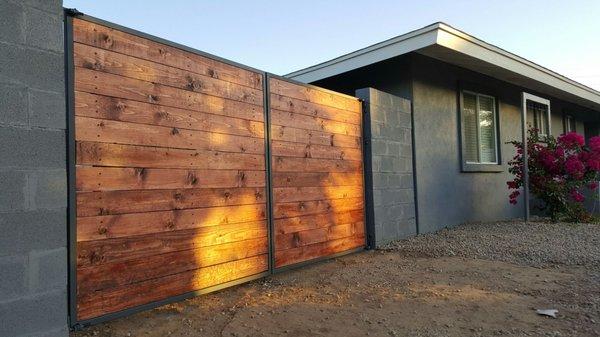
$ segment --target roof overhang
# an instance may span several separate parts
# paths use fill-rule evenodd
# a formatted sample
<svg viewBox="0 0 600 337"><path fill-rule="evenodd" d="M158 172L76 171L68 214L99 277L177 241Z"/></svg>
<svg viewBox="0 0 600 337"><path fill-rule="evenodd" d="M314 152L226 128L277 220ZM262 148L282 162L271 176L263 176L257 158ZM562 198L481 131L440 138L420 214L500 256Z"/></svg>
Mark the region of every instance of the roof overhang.
<svg viewBox="0 0 600 337"><path fill-rule="evenodd" d="M443 23L437 23L425 27L342 56L286 75L288 77L303 82L309 83L327 78L411 52L416 52L452 64L476 71L525 88L531 90L565 100L600 111L600 92L579 83L530 61L467 34Z"/></svg>

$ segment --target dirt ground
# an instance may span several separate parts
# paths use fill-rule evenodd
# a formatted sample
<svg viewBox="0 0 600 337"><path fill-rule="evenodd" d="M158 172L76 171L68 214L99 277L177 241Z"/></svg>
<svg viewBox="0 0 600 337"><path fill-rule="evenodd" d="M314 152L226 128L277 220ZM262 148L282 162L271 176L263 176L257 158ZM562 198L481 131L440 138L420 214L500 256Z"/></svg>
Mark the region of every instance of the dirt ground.
<svg viewBox="0 0 600 337"><path fill-rule="evenodd" d="M72 337L101 336L367 336L600 336L600 225L502 223L467 225L394 243L382 250L362 252L287 272L265 279L134 315L73 333ZM536 315L535 309L558 309L557 319Z"/></svg>

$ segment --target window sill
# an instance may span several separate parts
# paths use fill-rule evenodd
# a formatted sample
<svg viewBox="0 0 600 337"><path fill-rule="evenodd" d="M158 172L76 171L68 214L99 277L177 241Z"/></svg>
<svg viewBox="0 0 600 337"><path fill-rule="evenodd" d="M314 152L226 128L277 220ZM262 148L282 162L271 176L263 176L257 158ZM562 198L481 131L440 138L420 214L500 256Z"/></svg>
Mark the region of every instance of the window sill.
<svg viewBox="0 0 600 337"><path fill-rule="evenodd" d="M462 170L460 170L464 173L480 173L484 172L493 173L498 173L503 172L505 171L504 167L500 164L475 164L463 163L462 166Z"/></svg>

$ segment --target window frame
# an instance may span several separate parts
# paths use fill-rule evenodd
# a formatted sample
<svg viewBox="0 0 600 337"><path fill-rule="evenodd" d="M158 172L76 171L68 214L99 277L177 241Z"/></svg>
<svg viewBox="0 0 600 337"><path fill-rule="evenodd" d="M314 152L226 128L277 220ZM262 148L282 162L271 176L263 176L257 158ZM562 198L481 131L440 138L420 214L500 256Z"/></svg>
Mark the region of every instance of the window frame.
<svg viewBox="0 0 600 337"><path fill-rule="evenodd" d="M577 132L576 120L575 119L572 114L567 113L563 113L563 133L565 134L569 132ZM570 121L572 123L573 129L571 130L569 130L569 125Z"/></svg>
<svg viewBox="0 0 600 337"><path fill-rule="evenodd" d="M481 172L485 172L496 173L503 172L504 168L502 163L501 142L500 106L498 96L492 92L478 86L471 86L463 84L459 84L458 91L458 109L459 121L458 126L459 130L460 168L462 173ZM496 162L468 162L465 157L466 149L464 121L464 93L475 95L477 104L477 119L479 122L479 96L488 97L493 99L494 118L495 128L495 146ZM480 128L477 124L477 132L478 158L480 155Z"/></svg>

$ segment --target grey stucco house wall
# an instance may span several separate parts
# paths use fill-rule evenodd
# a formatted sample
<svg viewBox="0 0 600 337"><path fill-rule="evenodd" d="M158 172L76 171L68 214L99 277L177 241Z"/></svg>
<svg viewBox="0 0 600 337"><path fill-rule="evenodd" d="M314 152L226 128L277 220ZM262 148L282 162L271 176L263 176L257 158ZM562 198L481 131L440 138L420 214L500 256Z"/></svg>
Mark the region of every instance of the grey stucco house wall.
<svg viewBox="0 0 600 337"><path fill-rule="evenodd" d="M66 127L63 44L63 17L62 0L48 0L8 1L0 1L0 131L0 238L0 336L18 336L55 337L68 336L67 307L67 231Z"/></svg>
<svg viewBox="0 0 600 337"><path fill-rule="evenodd" d="M502 50L492 57L488 51L494 47L441 23L404 35L315 66L292 73L286 76L350 95L360 88L372 88L412 101L413 152L417 229L420 234L460 223L512 219L524 216L523 201L516 206L508 204L508 191L506 183L511 177L507 163L515 154L514 147L506 142L522 139L521 122L522 92L530 93L548 99L550 103L549 129L552 135L558 136L566 131L566 120L569 115L572 129L588 138L597 135L600 118L600 93L564 78L552 83L559 75L533 64L528 65L529 69L520 69L526 61ZM465 163L462 140L461 95L465 90L492 96L496 103L497 165L481 165L481 169ZM527 125L534 126L534 116L528 111ZM468 43L474 44L463 50L457 50ZM552 78L546 79L548 73Z"/></svg>

